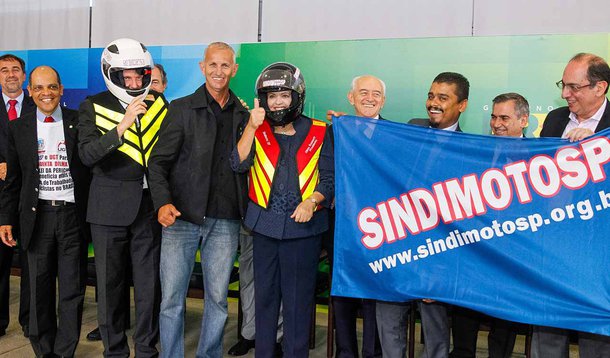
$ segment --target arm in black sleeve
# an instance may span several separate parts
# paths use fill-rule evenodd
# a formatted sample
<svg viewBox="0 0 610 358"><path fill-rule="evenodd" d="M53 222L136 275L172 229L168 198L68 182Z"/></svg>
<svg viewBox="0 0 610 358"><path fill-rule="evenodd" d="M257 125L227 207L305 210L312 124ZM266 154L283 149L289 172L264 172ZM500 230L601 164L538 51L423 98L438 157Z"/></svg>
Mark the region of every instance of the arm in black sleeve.
<svg viewBox="0 0 610 358"><path fill-rule="evenodd" d="M85 165L91 167L108 155L116 150L122 143L117 131L116 127L104 134L96 127L95 114L93 104L88 98L80 104L79 113L78 136L78 147L81 160Z"/></svg>
<svg viewBox="0 0 610 358"><path fill-rule="evenodd" d="M168 112L161 126L159 139L152 151L148 164L148 180L155 210L157 210L164 205L172 203L172 200L169 183L169 177L171 168L177 158L184 141L184 123L181 109L172 102L169 107Z"/></svg>
<svg viewBox="0 0 610 358"><path fill-rule="evenodd" d="M21 191L22 180L22 176L18 153L16 150L13 136L11 130L9 129L7 135L6 151L7 167L7 174L4 187L0 195L0 225L15 225L17 221L20 191Z"/></svg>

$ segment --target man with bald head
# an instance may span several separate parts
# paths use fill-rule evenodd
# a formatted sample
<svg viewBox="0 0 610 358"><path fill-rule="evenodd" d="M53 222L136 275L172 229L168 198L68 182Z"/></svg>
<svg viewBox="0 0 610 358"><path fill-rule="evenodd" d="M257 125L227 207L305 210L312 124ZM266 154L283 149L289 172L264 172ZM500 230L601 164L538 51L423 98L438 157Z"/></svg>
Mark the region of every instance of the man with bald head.
<svg viewBox="0 0 610 358"><path fill-rule="evenodd" d="M80 161L76 144L78 112L58 106L64 90L59 75L52 67L41 66L34 69L30 75L28 91L36 106L36 111L25 115L9 124L7 156L7 176L4 190L0 196L0 237L4 245L12 247L16 245L13 229L18 222L20 226L20 244L27 253L31 290L29 331L32 347L36 357L73 356L80 336L83 300L85 291L86 247L88 228L85 222L85 215L89 181L89 171ZM59 280L59 300L56 313L56 279Z"/></svg>
<svg viewBox="0 0 610 358"><path fill-rule="evenodd" d="M381 357L381 346L377 329L376 312L376 304L375 300L333 296L332 300L334 313L336 345L336 357L359 357L356 330L356 322L358 310L362 311L363 322L362 357ZM381 119L380 112L385 103L385 83L380 79L371 75L362 75L354 78L350 89L347 95L348 102L354 107L355 116L377 119ZM332 213L331 227L327 233L330 238L324 242L329 244L333 241L332 237L334 232L334 209ZM326 117L330 120L332 116L341 116L347 113L329 110ZM333 252L329 252L331 259Z"/></svg>

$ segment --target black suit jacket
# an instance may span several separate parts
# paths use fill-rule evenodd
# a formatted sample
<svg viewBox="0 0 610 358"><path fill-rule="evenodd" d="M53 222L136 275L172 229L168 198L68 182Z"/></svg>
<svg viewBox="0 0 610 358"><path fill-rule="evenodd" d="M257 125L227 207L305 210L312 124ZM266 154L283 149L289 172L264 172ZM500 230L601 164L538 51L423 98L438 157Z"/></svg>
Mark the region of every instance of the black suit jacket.
<svg viewBox="0 0 610 358"><path fill-rule="evenodd" d="M2 101L0 101L0 163L6 162L7 139L8 129L8 122L9 124L8 114L6 108L6 104ZM31 97L24 93L24 97L23 101L20 115L23 116L36 110L36 106ZM0 179L0 191L4 185L4 181Z"/></svg>
<svg viewBox="0 0 610 358"><path fill-rule="evenodd" d="M27 249L31 241L36 219L38 205L39 169L37 124L36 112L31 112L9 123L7 155L7 172L6 185L0 196L0 225L14 225L18 219L21 230L22 248ZM83 239L88 239L89 233L85 220L90 176L89 169L83 165L79 157L76 143L77 139L78 112L62 107L63 123L67 154L71 175L74 182L74 193L83 236Z"/></svg>
<svg viewBox="0 0 610 358"><path fill-rule="evenodd" d="M567 106L558 108L548 113L542 128L540 135L540 137L561 137L569 121L570 110ZM606 108L594 132L598 132L609 127L610 127L610 104L606 99Z"/></svg>
<svg viewBox="0 0 610 358"><path fill-rule="evenodd" d="M207 213L213 159L217 128L217 122L209 105L203 84L192 94L172 101L157 144L153 149L149 163L149 182L154 205L157 210L164 205L171 203L182 213L181 219L201 226ZM235 95L231 90L229 99L234 102L232 124L232 146L236 147L240 125L248 120L250 114L241 104ZM235 173L236 189L240 212L243 218L247 199L247 177L245 173L241 174Z"/></svg>
<svg viewBox="0 0 610 358"><path fill-rule="evenodd" d="M80 106L79 113L79 134L78 143L80 157L84 164L91 167L92 177L87 215L87 221L94 224L116 226L127 226L132 224L135 220L139 211L143 190L144 167L137 163L124 153L118 150L122 143L115 128L104 134L96 127L96 116L93 104L97 104L113 111L124 114L125 110L117 98L109 90L87 98ZM155 97L160 94L150 91ZM146 101L149 106L152 102Z"/></svg>
<svg viewBox="0 0 610 358"><path fill-rule="evenodd" d="M430 122L429 118L414 118L409 121L408 124L411 124L426 127L430 127ZM455 131L458 132L462 132L458 121L458 123L457 127Z"/></svg>

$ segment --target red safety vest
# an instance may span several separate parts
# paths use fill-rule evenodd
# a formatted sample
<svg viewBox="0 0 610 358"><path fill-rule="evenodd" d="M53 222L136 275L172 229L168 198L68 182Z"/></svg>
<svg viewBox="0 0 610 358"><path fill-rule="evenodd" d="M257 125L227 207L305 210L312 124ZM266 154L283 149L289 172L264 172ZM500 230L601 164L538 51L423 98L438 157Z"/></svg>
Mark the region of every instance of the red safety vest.
<svg viewBox="0 0 610 358"><path fill-rule="evenodd" d="M250 169L249 178L249 196L252 201L264 208L267 208L271 191L272 184L277 164L280 154L280 148L278 143L273 134L273 130L266 120L255 132L255 151L254 162ZM308 133L303 143L297 152L296 157L297 168L299 176L299 186L302 198L304 200L312 195L319 180L319 175L318 162L326 130L326 123L312 118L312 124Z"/></svg>

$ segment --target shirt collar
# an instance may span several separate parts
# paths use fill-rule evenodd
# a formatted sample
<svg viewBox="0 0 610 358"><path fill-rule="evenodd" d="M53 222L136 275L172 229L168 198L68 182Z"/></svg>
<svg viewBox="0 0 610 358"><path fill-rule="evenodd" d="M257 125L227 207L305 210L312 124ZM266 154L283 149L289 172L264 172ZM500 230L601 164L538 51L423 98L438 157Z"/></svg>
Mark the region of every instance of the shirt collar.
<svg viewBox="0 0 610 358"><path fill-rule="evenodd" d="M442 129L442 130L451 131L456 131L457 127L458 127L459 121L456 121L453 125Z"/></svg>
<svg viewBox="0 0 610 358"><path fill-rule="evenodd" d="M602 116L605 111L608 101L606 98L603 103L593 116L589 118L582 121L583 122L588 121L598 122L600 121ZM571 111L569 115L570 121L577 123L576 124L582 123L580 122L579 122L576 116L577 115L572 112Z"/></svg>
<svg viewBox="0 0 610 358"><path fill-rule="evenodd" d="M17 106L19 106L23 103L24 95L25 97L25 93L23 90L22 92L17 98L13 98L16 99L17 101ZM12 99L12 98L8 97L6 94L2 93L3 99L7 109L9 108L9 106L8 101Z"/></svg>
<svg viewBox="0 0 610 358"><path fill-rule="evenodd" d="M208 90L204 83L205 96L206 95L208 101L208 105L210 105L213 103L220 105L214 98ZM233 104L234 99L233 98L231 91L229 89L229 96L226 103L224 107L220 107L223 111Z"/></svg>
<svg viewBox="0 0 610 358"><path fill-rule="evenodd" d="M63 119L62 111L59 105L57 107L51 115L53 118L55 122L61 122ZM36 113L36 117L38 121L44 123L44 119L48 116L44 114L37 108Z"/></svg>

